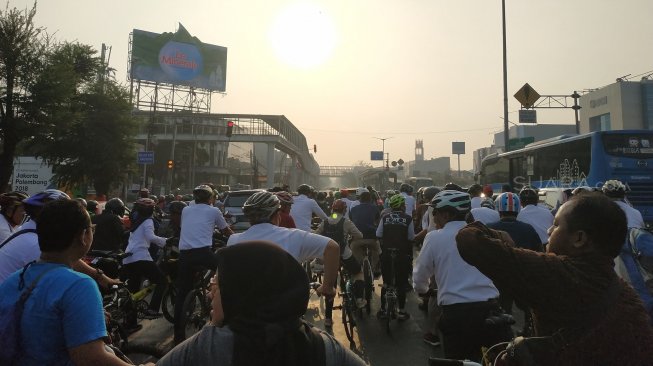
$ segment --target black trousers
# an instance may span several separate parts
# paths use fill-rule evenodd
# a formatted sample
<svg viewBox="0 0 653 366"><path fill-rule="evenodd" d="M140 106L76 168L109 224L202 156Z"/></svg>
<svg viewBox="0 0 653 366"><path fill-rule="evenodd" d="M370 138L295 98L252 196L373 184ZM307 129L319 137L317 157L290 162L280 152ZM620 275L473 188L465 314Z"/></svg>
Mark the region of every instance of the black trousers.
<svg viewBox="0 0 653 366"><path fill-rule="evenodd" d="M217 259L210 247L200 248L180 251L178 262L177 283L177 295L175 303L175 323L174 328L175 342L183 341L183 329L181 320L183 308L183 304L187 294L192 290L194 278L197 272L204 270L211 269L215 270L217 266Z"/></svg>
<svg viewBox="0 0 653 366"><path fill-rule="evenodd" d="M166 277L155 263L151 261L147 261L143 260L127 264L123 266L123 275L124 279L128 280L128 290L132 293L139 291L141 283L143 278L147 278L151 283L156 284L149 306L150 309L157 312L159 311L163 293L166 285Z"/></svg>
<svg viewBox="0 0 653 366"><path fill-rule="evenodd" d="M477 362L481 361L481 347L488 347L501 342L509 341L512 337L512 332L509 324L501 325L485 325L485 319L493 313L498 313L502 311L498 301L491 300L482 302L463 303L441 306L442 314L439 323L439 327L441 331L445 358L460 359L468 359Z"/></svg>
<svg viewBox="0 0 653 366"><path fill-rule="evenodd" d="M405 308L408 279L411 273L411 260L409 252L402 250L398 252L395 258L394 269L394 277L392 277L392 258L388 250L383 249L382 253L380 257L381 271L384 284L391 284L394 280L394 285L397 291L397 301L400 309ZM382 288L381 293L381 308L385 311L385 288Z"/></svg>

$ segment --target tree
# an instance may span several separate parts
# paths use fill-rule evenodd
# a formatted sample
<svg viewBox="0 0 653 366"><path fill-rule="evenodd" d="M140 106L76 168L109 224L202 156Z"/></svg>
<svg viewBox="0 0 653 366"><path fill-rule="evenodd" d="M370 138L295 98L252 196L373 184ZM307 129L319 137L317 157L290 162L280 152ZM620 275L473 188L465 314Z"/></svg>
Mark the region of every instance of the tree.
<svg viewBox="0 0 653 366"><path fill-rule="evenodd" d="M33 22L36 11L36 2L30 10L21 11L15 8L10 9L8 3L4 11L0 11L0 83L4 85L0 101L0 138L2 142L2 149L0 153L0 193L5 191L13 171L13 162L17 146L29 133L30 127L26 118L19 112L20 106L26 95L26 90L31 84L41 68L41 61L47 47L47 38L43 37L43 28L36 27Z"/></svg>
<svg viewBox="0 0 653 366"><path fill-rule="evenodd" d="M39 130L30 138L29 147L34 154L43 158L54 167L55 179L59 185L76 186L84 186L93 185L97 194L106 194L112 186L124 179L135 161L135 150L133 139L136 129L136 123L131 114L128 91L112 79L105 77L105 67L95 55L96 51L91 46L74 43L62 43L52 48L43 71L30 90L31 99L26 109L32 120L38 124Z"/></svg>

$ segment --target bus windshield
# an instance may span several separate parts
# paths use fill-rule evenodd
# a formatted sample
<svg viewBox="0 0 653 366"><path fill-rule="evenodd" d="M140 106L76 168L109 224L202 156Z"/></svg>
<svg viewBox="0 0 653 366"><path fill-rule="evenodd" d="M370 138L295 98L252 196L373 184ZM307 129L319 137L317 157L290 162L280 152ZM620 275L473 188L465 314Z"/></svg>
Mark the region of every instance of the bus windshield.
<svg viewBox="0 0 653 366"><path fill-rule="evenodd" d="M616 156L645 159L653 158L653 134L635 134L631 135L625 134L603 134L602 139L606 154Z"/></svg>

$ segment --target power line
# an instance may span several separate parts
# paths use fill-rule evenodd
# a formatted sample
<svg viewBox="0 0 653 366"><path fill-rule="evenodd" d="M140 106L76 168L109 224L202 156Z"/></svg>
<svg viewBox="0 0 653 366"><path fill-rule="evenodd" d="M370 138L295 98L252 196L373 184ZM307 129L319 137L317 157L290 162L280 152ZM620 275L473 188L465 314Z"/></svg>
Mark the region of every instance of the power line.
<svg viewBox="0 0 653 366"><path fill-rule="evenodd" d="M463 132L484 131L494 129L497 127L495 126L491 127L488 127L472 129L460 130L430 131L398 132L386 132L372 131L374 132L366 131L337 130L333 130L311 129L304 128L301 130L322 132L331 133L346 133L350 134L352 133L364 135L384 134L401 135L429 134L433 134L454 133Z"/></svg>

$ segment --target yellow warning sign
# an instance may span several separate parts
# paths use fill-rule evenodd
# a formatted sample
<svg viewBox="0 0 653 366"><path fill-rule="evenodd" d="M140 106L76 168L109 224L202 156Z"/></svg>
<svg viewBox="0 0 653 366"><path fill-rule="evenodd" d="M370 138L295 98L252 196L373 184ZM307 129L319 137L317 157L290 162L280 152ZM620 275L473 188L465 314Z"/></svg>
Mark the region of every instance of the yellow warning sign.
<svg viewBox="0 0 653 366"><path fill-rule="evenodd" d="M530 108L540 97L540 95L527 83L513 95L520 102L522 106L526 108Z"/></svg>

